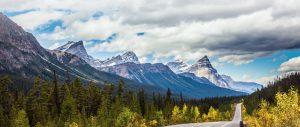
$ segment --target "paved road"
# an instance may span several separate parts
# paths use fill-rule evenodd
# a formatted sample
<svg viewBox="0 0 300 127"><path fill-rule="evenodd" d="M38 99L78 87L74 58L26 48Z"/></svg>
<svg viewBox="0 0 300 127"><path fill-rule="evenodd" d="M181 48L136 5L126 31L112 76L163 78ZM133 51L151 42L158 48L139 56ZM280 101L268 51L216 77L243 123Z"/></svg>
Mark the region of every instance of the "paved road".
<svg viewBox="0 0 300 127"><path fill-rule="evenodd" d="M236 105L234 117L233 117L232 121L225 121L213 122L197 123L183 124L168 126L166 127L239 127L239 123L242 119L241 108L241 103L240 103Z"/></svg>

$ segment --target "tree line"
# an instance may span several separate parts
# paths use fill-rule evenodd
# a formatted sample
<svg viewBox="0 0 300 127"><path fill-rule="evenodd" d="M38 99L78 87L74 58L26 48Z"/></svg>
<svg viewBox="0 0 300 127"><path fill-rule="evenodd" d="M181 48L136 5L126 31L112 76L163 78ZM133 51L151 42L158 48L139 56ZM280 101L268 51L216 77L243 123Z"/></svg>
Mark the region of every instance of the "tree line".
<svg viewBox="0 0 300 127"><path fill-rule="evenodd" d="M270 82L267 87L254 93L249 96L245 97L243 109L243 114L245 122L248 126L253 127L300 127L300 90L299 92L300 85L300 73L292 73L287 75L286 75L281 78L278 77L274 82Z"/></svg>
<svg viewBox="0 0 300 127"><path fill-rule="evenodd" d="M42 80L39 76L34 79L33 87L27 91L20 89L10 89L10 86L14 84L9 76L0 76L0 126L4 127L89 127L153 127L183 123L211 121L230 120L233 112L233 102L239 99L232 97L228 97L197 99L190 100L183 98L182 93L180 97L173 97L170 89L167 90L166 94L154 93L151 95L146 94L144 90L134 91L125 90L125 83L121 80L117 85L106 83L103 88L98 87L95 83L91 82L84 84L78 77L72 81L68 78L63 82L59 82L57 76L54 72L52 81Z"/></svg>

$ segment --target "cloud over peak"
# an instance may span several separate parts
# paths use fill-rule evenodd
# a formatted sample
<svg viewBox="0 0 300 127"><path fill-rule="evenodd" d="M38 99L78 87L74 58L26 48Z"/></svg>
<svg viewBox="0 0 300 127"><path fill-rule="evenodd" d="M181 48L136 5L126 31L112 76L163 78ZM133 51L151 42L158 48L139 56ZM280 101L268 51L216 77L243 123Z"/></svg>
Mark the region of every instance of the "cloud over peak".
<svg viewBox="0 0 300 127"><path fill-rule="evenodd" d="M292 49L296 49L300 48L300 12L300 2L296 0L267 0L263 1L259 0L247 0L243 1L237 0L202 0L198 1L190 0L172 0L168 1L154 0L133 0L129 1L119 0L88 0L84 1L76 0L66 0L64 1L54 0L46 2L38 0L23 1L14 2L0 1L0 8L4 11L10 12L23 11L25 12L11 17L11 18L27 29L34 31L38 26L49 23L52 20L61 20L63 23L63 29L60 25L51 33L37 35L38 39L43 43L49 47L54 44L63 43L67 40L80 40L103 39L107 38L113 34L117 33L119 35L113 41L99 43L87 48L94 52L117 52L129 50L137 52L141 57L145 58L150 55L157 59L172 58L187 60L196 60L205 55L213 56L217 56L220 62L233 63L237 65L250 63L256 58L263 57L282 50ZM142 36L136 36L140 32L147 33ZM23 10L33 10L28 12ZM37 20L30 22L31 19Z"/></svg>

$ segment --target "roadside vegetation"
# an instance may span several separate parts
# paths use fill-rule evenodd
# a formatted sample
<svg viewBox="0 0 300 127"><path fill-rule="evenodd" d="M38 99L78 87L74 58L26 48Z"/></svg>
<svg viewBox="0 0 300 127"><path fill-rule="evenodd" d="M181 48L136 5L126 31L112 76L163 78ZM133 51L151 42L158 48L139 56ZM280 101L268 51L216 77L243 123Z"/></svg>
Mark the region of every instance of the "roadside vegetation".
<svg viewBox="0 0 300 127"><path fill-rule="evenodd" d="M299 93L300 81L300 77L299 73L294 73L289 75L288 75L283 78L279 78L274 82L269 84L269 86L261 90L256 92L249 96L244 100L243 112L244 120L247 126L252 127L300 127L300 98Z"/></svg>

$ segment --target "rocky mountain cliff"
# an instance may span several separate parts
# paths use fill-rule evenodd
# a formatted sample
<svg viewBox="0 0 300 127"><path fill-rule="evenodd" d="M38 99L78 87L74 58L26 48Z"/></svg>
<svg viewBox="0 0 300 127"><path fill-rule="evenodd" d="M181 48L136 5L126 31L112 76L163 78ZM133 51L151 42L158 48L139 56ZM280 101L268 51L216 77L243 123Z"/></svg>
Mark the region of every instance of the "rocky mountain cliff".
<svg viewBox="0 0 300 127"><path fill-rule="evenodd" d="M118 55L116 56L103 61L102 62L100 66L101 67L105 67L117 65L125 63L129 63L129 62L133 63L138 64L140 63L138 58L134 52L130 51L128 51L121 55Z"/></svg>
<svg viewBox="0 0 300 127"><path fill-rule="evenodd" d="M55 49L55 51L60 51L69 53L77 56L84 60L88 63L95 68L101 68L103 67L112 66L124 63L131 62L138 64L140 63L138 58L134 52L130 51L123 53L125 54L120 55L104 60L94 59L92 56L88 55L88 54L83 44L83 41L73 42L75 41L69 41L69 42Z"/></svg>
<svg viewBox="0 0 300 127"><path fill-rule="evenodd" d="M71 78L79 78L85 81L92 81L99 85L103 85L105 81L116 84L123 79L126 85L125 87L132 90L137 90L142 88L147 89L146 93L147 92L151 93L156 91L159 92L164 92L162 88L152 86L147 84L143 84L109 73L97 70L91 66L85 60L81 58L83 55L86 59L85 49L79 46L83 43L77 43L73 46L80 50L79 52L75 51L67 50L64 52L56 50L52 51L42 48L33 35L25 31L19 26L11 20L6 16L0 13L0 75L8 75L12 77L16 80L14 85L23 85L27 84L22 79L29 79L29 81L36 76L40 76L44 79L53 79L53 72L55 71L59 79L62 80L67 76L66 73L68 71ZM81 57L77 57L78 53ZM21 80L23 81L16 81Z"/></svg>
<svg viewBox="0 0 300 127"><path fill-rule="evenodd" d="M170 62L166 64L172 69L172 70L178 74L194 74L194 76L195 76L199 78L204 78L208 79L211 83L220 87L231 89L237 91L245 92L247 93L251 93L257 90L262 88L262 85L256 83L250 82L239 82L235 81L229 76L224 75L220 75L217 71L211 64L209 58L206 56L204 56L204 57L200 59L195 63L191 65L187 65L186 63L182 62ZM189 75L192 76L193 76L193 75Z"/></svg>
<svg viewBox="0 0 300 127"><path fill-rule="evenodd" d="M208 79L210 81L220 87L229 88L229 86L227 82L223 79L222 78L218 73L216 69L212 66L207 56L205 56L199 60L194 64L187 68L186 71L190 73L194 73L196 76L200 77L204 77Z"/></svg>

